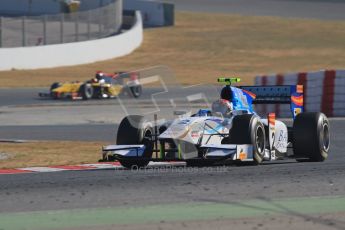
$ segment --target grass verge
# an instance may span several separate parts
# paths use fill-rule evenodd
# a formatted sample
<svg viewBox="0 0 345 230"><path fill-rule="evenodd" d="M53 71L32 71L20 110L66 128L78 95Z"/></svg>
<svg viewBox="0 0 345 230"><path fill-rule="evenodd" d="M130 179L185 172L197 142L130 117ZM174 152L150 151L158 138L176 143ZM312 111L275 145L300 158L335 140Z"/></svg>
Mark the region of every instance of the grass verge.
<svg viewBox="0 0 345 230"><path fill-rule="evenodd" d="M235 75L242 76L245 84L250 83L257 74L265 74L277 72L285 72L308 71L323 69L344 68L345 52L345 22L337 21L324 21L305 19L290 19L274 17L244 16L217 14L177 12L176 17L176 26L167 28L147 29L144 33L144 42L141 47L131 54L125 57L86 65L50 69L30 70L16 70L0 72L0 87L32 87L47 86L56 81L77 80L85 80L90 78L96 70L113 71L141 69L147 67L157 65L167 65L173 69L182 84L192 84L197 82L214 83L217 76L224 75Z"/></svg>
<svg viewBox="0 0 345 230"><path fill-rule="evenodd" d="M37 166L71 165L87 163L96 163L101 157L101 149L102 145L111 144L104 142L84 142L62 141L42 141L38 142L18 143L1 143L0 152L10 156L8 159L0 160L0 168L4 169L9 168L15 168Z"/></svg>

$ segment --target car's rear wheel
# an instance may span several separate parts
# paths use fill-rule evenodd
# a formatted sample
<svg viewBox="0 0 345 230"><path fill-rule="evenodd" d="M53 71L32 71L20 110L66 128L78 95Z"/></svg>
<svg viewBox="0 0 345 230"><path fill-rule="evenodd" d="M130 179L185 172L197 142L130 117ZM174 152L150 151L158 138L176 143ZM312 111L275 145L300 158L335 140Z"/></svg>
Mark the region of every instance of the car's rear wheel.
<svg viewBox="0 0 345 230"><path fill-rule="evenodd" d="M129 169L139 167L144 167L148 165L149 161L148 159L152 157L153 147L152 134L153 136L153 128L151 124L145 120L143 116L137 115L129 115L124 118L121 122L118 129L117 138L117 145L136 145L141 144L145 145L145 150L143 155L143 159L138 159L122 158L118 161L125 167Z"/></svg>
<svg viewBox="0 0 345 230"><path fill-rule="evenodd" d="M89 84L85 83L87 84L82 84L79 89L79 92L82 97L83 100L87 100L92 98L94 94L94 90L91 84Z"/></svg>
<svg viewBox="0 0 345 230"><path fill-rule="evenodd" d="M330 127L329 122L325 114L321 113L306 112L298 114L294 121L293 128L293 150L297 161L314 161L319 162L324 161L328 157L328 153L330 146Z"/></svg>
<svg viewBox="0 0 345 230"><path fill-rule="evenodd" d="M257 116L250 114L243 115L239 115L234 117L231 130L230 128L229 137L222 143L226 142L230 144L249 144L253 145L253 163L258 164L262 162L264 157L266 140L265 131L264 126Z"/></svg>

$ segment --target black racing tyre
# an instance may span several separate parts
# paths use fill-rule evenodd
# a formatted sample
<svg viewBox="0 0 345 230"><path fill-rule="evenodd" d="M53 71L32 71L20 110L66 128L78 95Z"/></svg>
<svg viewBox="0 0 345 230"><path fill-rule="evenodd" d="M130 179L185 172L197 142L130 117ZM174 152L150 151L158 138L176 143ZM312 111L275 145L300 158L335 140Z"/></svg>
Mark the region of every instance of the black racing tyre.
<svg viewBox="0 0 345 230"><path fill-rule="evenodd" d="M91 84L89 84L85 83L87 84L82 84L79 89L79 92L82 97L83 100L87 100L92 98L94 93L94 90Z"/></svg>
<svg viewBox="0 0 345 230"><path fill-rule="evenodd" d="M135 98L137 98L141 96L142 92L142 86L140 85L135 86L129 87L131 95Z"/></svg>
<svg viewBox="0 0 345 230"><path fill-rule="evenodd" d="M303 161L303 159L308 161L321 162L327 158L330 145L330 126L329 121L325 114L322 113L308 112L298 114L294 121L293 126L293 136L292 140L293 147L293 151L297 161Z"/></svg>
<svg viewBox="0 0 345 230"><path fill-rule="evenodd" d="M131 145L144 144L146 148L143 157L147 159L141 160L125 159L119 159L120 163L127 168L143 167L148 166L149 160L145 160L152 157L153 147L152 135L154 134L152 125L143 118L145 117L138 115L129 115L124 118L121 122L118 129L117 138L117 145Z"/></svg>
<svg viewBox="0 0 345 230"><path fill-rule="evenodd" d="M50 93L51 97L54 97L52 98L57 99L57 95L54 91L53 93L53 90L61 86L61 83L57 82L53 83L50 87Z"/></svg>
<svg viewBox="0 0 345 230"><path fill-rule="evenodd" d="M146 167L148 165L149 161L143 160L139 160L123 159L119 159L120 164L124 167L128 169L130 169L134 170Z"/></svg>
<svg viewBox="0 0 345 230"><path fill-rule="evenodd" d="M258 164L262 162L264 157L266 140L265 131L264 126L258 117L254 115L250 114L243 115L239 115L234 117L232 122L232 127L229 132L229 138L225 141L230 144L253 144L253 156L254 164Z"/></svg>

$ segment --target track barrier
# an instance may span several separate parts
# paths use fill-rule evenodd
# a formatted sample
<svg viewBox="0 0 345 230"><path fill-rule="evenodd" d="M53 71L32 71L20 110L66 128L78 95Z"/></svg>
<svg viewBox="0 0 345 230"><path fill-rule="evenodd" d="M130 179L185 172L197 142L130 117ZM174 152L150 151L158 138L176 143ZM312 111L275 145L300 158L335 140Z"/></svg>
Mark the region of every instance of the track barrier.
<svg viewBox="0 0 345 230"><path fill-rule="evenodd" d="M299 84L304 86L304 106L306 112L316 112L320 111L331 117L345 116L345 70L323 70L315 72L303 72L288 74L276 74L268 76L257 76L255 80L255 85L292 85ZM261 114L266 114L269 112L275 112L278 117L291 117L290 105L275 104L277 105L257 105L256 110Z"/></svg>

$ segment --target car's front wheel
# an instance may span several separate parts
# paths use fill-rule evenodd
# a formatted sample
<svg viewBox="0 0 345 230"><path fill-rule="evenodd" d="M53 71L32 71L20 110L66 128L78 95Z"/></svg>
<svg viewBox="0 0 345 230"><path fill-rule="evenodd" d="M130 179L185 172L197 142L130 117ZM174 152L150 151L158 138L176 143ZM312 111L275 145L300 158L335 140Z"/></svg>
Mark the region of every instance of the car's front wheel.
<svg viewBox="0 0 345 230"><path fill-rule="evenodd" d="M118 129L117 138L117 145L135 145L142 144L146 147L143 155L143 159L138 159L122 158L118 161L125 167L129 169L139 167L143 167L148 166L149 160L152 156L153 150L153 143L152 138L153 132L153 128L151 124L145 120L143 116L137 115L129 115L124 118L121 122Z"/></svg>
<svg viewBox="0 0 345 230"><path fill-rule="evenodd" d="M233 120L232 127L229 133L229 137L227 141L230 144L249 144L253 145L253 156L254 164L258 164L262 162L264 157L266 140L265 131L264 126L258 117L251 114L241 115L235 116Z"/></svg>

